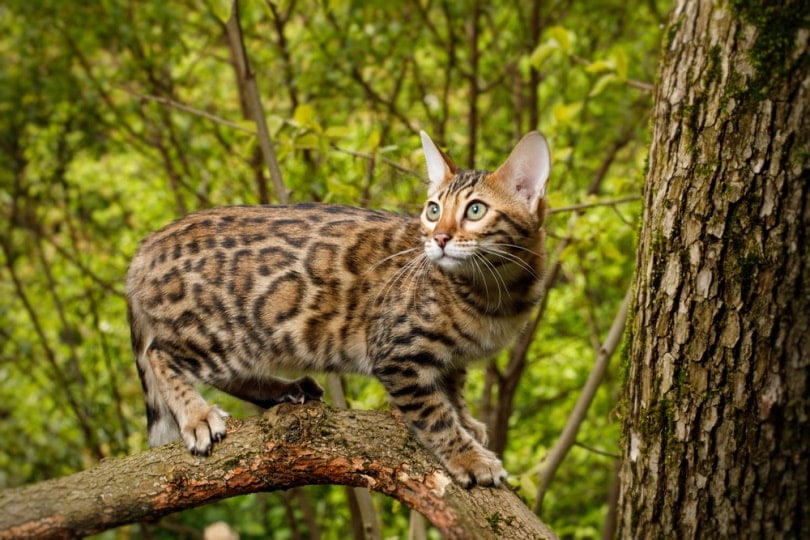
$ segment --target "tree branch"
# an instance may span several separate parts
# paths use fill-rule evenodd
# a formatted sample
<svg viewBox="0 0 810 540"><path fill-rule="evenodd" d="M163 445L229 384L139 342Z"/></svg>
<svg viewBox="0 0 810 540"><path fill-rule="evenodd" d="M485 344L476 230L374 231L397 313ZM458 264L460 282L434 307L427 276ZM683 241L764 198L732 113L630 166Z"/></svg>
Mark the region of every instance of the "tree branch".
<svg viewBox="0 0 810 540"><path fill-rule="evenodd" d="M132 456L102 462L91 469L65 477L0 492L0 539L32 537L67 538L84 536L129 523L155 519L174 512L241 494L279 490L308 484L336 484L364 487L391 496L421 513L448 538L555 538L554 534L508 489L476 488L467 491L453 483L440 465L389 412L336 409L317 402L301 405L282 404L255 418L229 421L228 437L216 446L211 457L194 457L179 442Z"/></svg>
<svg viewBox="0 0 810 540"><path fill-rule="evenodd" d="M255 74L250 64L245 47L240 19L239 5L237 0L233 0L231 6L231 15L226 24L226 33L233 57L238 76L238 84L244 88L244 95L251 118L256 123L259 146L267 167L276 193L276 197L281 204L287 204L289 200L267 124L262 103L257 84ZM263 183L259 187L260 202L267 205L270 201Z"/></svg>
<svg viewBox="0 0 810 540"><path fill-rule="evenodd" d="M166 106L204 118L215 123L223 125L232 129L248 133L255 136L257 135L257 131L246 127L241 124L227 120L206 111L192 107L176 100L161 96L143 94L119 84L116 88L138 99L143 100L153 101Z"/></svg>
<svg viewBox="0 0 810 540"><path fill-rule="evenodd" d="M597 207L614 206L621 204L637 201L641 199L641 195L631 195L615 199L585 203L580 203L562 207L554 208L547 210L547 215L551 215L569 212L577 212L588 209Z"/></svg>

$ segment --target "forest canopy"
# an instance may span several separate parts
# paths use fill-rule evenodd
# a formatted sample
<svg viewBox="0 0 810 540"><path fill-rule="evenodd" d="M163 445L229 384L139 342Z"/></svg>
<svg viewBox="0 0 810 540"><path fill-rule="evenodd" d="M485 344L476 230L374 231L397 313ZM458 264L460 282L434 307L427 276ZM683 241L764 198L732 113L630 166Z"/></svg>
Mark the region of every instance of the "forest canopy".
<svg viewBox="0 0 810 540"><path fill-rule="evenodd" d="M423 128L464 168L493 169L524 133L537 128L548 137L554 162L548 191L549 291L525 351L508 350L472 372L466 391L475 415L486 421L516 490L531 508L538 504L538 471L569 416L631 283L648 141L651 92L667 3L601 0L597 3L518 1L503 3L408 0L393 2L246 1L238 3L243 40L285 191L276 190L257 136L255 113L229 28L231 2L129 2L114 0L92 3L8 0L0 9L0 419L0 488L22 485L83 470L104 459L146 450L145 414L125 317L124 276L131 257L146 234L189 212L218 205L321 201L415 213L421 208L426 185L418 131ZM618 360L611 365L571 449L544 498L542 517L560 536L597 537L610 510L610 488L620 451L618 405L623 369ZM195 535L206 525L223 519L244 535L347 537L352 529L344 488L312 487L231 499L145 525L151 535ZM344 379L348 406L363 409L387 408L385 391L373 380L351 377ZM374 496L384 536L401 536L408 528L408 513L398 502ZM217 400L236 416L255 415L256 409L218 395Z"/></svg>

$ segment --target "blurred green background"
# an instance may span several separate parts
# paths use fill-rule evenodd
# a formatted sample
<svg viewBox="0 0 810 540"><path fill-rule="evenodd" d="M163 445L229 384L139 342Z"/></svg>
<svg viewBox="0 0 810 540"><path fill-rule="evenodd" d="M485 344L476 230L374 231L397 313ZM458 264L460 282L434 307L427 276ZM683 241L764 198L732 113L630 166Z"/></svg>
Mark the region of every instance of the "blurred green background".
<svg viewBox="0 0 810 540"><path fill-rule="evenodd" d="M423 128L464 168L495 169L524 132L538 128L548 137L554 161L548 194L549 265L558 269L514 395L505 408L497 399L510 365L509 351L473 371L466 391L475 415L499 424L510 481L529 505L534 505L541 461L560 433L631 280L657 54L669 3L609 0L590 2L519 0L492 3L479 0L240 1L244 39L287 190L292 202L316 200L417 213L426 190L418 130ZM0 10L0 489L84 470L100 460L147 449L143 400L130 347L123 292L126 267L143 236L187 212L216 205L276 202L243 97L226 31L231 2L176 2L5 0ZM353 530L343 487L311 487L285 492L240 497L102 535L108 538L200 538L205 525L223 519L244 537L346 539ZM541 517L563 538L598 538L608 510L608 493L619 451L620 422L615 413L621 386L620 362L615 360L567 457L546 496ZM408 509L377 494L373 498L385 538L407 537ZM376 381L351 377L345 381L350 407L387 408L385 393ZM256 414L252 408L217 397L235 415Z"/></svg>

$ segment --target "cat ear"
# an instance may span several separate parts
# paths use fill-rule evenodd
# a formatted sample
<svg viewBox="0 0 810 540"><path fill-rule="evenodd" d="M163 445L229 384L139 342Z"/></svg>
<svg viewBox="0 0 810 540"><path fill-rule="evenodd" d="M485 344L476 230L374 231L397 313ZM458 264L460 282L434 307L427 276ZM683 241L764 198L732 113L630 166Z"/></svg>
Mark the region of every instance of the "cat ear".
<svg viewBox="0 0 810 540"><path fill-rule="evenodd" d="M515 194L526 201L529 208L532 212L536 211L540 200L544 197L551 164L549 148L545 138L539 132L533 131L523 137L513 150L507 159L495 173L504 182L509 185Z"/></svg>
<svg viewBox="0 0 810 540"><path fill-rule="evenodd" d="M457 170L456 166L449 157L440 150L432 141L425 131L420 131L421 140L428 171L428 177L430 182L428 192L432 194L443 184L454 175Z"/></svg>

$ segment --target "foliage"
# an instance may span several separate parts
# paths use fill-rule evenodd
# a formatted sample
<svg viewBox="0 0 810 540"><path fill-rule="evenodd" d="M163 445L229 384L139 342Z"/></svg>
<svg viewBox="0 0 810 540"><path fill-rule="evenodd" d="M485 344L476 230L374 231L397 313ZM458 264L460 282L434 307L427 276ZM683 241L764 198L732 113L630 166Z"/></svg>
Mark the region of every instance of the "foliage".
<svg viewBox="0 0 810 540"><path fill-rule="evenodd" d="M0 487L28 483L85 468L103 458L136 452L146 448L141 392L130 350L123 293L125 268L141 237L181 214L213 205L263 202L269 182L236 77L224 27L231 8L228 2L127 2L107 0L90 4L11 0L0 7L0 248ZM465 2L410 0L379 2L286 0L240 3L242 27L286 186L293 201L320 200L416 212L424 190L417 129L425 129L463 165L494 169L523 132L537 128L549 136L555 161L549 198L552 208L639 195L646 152L650 89L663 13L655 2L546 3L514 1L498 7L476 0ZM530 504L535 495L537 467L566 420L631 277L639 204L631 203L555 213L548 219L550 262L561 262L511 410L505 459L514 481ZM618 424L611 415L619 385L610 375L595 401L576 448L556 478L542 517L565 537L590 537L602 527L615 459L585 448L618 454ZM175 537L222 518L246 535L289 537L317 527L324 538L344 537L352 531L343 488L313 487L297 492L234 499L172 517L147 528L153 537ZM386 406L383 391L374 381L349 378L347 392L351 404L360 407ZM392 500L375 499L385 536L401 536L407 528L407 512ZM499 387L480 369L471 378L467 394L487 413ZM239 403L226 403L234 413L254 414ZM507 365L506 352L492 369Z"/></svg>

